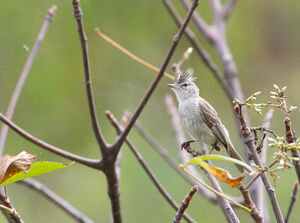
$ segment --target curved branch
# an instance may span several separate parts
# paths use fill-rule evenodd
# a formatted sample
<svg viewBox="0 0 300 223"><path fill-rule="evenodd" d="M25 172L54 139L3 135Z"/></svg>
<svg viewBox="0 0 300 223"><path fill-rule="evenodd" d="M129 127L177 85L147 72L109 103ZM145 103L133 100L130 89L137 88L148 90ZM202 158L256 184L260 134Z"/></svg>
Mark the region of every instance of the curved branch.
<svg viewBox="0 0 300 223"><path fill-rule="evenodd" d="M95 105L92 88L92 82L90 74L89 61L88 55L87 38L85 34L83 25L82 16L82 11L79 4L80 0L72 0L73 8L73 13L75 20L76 18L77 26L77 30L79 35L82 51L83 64L84 70L85 82L86 90L88 101L89 108L92 127L93 131L102 153L103 154L107 148L107 146L105 140L103 136L100 128L98 122Z"/></svg>
<svg viewBox="0 0 300 223"><path fill-rule="evenodd" d="M100 169L99 164L99 160L95 160L79 156L61 149L52 145L49 144L33 136L24 130L8 119L1 113L0 114L0 120L4 123L10 128L24 138L30 141L36 145L56 154L66 158L80 163L84 165L92 167L96 169Z"/></svg>

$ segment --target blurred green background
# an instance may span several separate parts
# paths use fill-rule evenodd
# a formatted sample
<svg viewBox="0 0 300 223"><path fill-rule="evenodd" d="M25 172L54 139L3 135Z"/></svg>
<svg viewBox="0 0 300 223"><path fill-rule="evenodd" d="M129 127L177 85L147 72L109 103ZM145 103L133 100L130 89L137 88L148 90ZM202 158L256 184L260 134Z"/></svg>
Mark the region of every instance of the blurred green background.
<svg viewBox="0 0 300 223"><path fill-rule="evenodd" d="M29 54L25 49L24 45L32 48L44 19L47 9L54 4L58 6L58 11L48 31L35 60L17 106L13 120L20 126L34 135L50 143L80 155L93 158L99 158L99 151L91 129L84 85L80 45L72 12L71 1L46 0L42 1L36 0L27 1L11 0L0 2L0 112L5 112L16 83ZM137 55L156 65L160 66L170 46L172 38L177 29L161 1L140 1L136 0L118 1L92 1L82 0L81 5L84 15L84 23L89 45L89 52L94 92L100 125L107 140L113 142L115 135L114 130L103 115L103 110L110 109L118 118L126 108L133 112L155 75L152 71L133 61L98 37L93 30L98 26L102 31ZM287 96L290 104L299 105L300 66L299 62L300 34L299 28L300 10L300 3L294 0L287 3L279 0L252 1L239 1L228 23L228 40L239 71L244 94L248 95L259 90L264 92L258 101L268 101L273 82L283 86L288 85ZM60 195L96 222L110 222L110 206L106 190L106 182L103 174L89 168L76 164L71 167L36 178ZM124 222L170 222L174 215L174 211L160 195L127 147L124 145L122 158L121 199ZM169 117L164 102L164 96L170 92L167 86L170 80L163 78L139 119L147 129L178 161L178 149L173 136ZM51 203L31 190L16 184L7 187L11 200L27 223L74 222L68 216ZM230 132L235 146L241 148L230 103L216 80L197 56L194 52L184 68L193 67L203 97L207 99L216 109ZM190 187L133 129L130 136L158 178L177 202L181 202ZM225 219L219 207L206 200L201 196L195 196L187 212L198 222L224 222ZM69 161L37 147L10 131L4 153L16 154L24 150L38 155L38 160L47 160L65 162ZM290 200L291 189L296 177L293 169L279 173L277 194L284 215ZM283 113L277 111L271 127L279 134L283 135ZM184 36L171 61L175 63L190 45ZM200 2L198 10L208 22L212 21L208 0ZM202 43L211 54L213 60L219 65L218 58L212 47L197 33ZM298 222L300 205L298 201L289 222ZM300 132L298 112L291 115L296 133ZM252 222L251 218L241 210L235 209L242 222ZM250 111L253 127L261 124L262 118ZM238 197L239 192L222 185L225 191ZM184 13L179 0L173 3ZM269 148L269 159L275 149ZM231 165L222 164L224 168L230 169ZM0 214L0 222L6 221Z"/></svg>

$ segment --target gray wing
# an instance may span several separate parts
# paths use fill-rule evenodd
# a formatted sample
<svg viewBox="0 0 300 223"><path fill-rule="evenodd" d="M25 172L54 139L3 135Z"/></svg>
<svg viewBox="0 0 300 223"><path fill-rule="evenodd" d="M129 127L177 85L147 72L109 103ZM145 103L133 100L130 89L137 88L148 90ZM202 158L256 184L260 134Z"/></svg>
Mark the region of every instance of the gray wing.
<svg viewBox="0 0 300 223"><path fill-rule="evenodd" d="M202 114L201 116L206 124L212 131L213 133L226 148L228 144L227 142L226 137L223 127L223 126L219 117L218 116L217 112L215 110L208 102L203 99L202 99L200 104L199 105L200 113Z"/></svg>

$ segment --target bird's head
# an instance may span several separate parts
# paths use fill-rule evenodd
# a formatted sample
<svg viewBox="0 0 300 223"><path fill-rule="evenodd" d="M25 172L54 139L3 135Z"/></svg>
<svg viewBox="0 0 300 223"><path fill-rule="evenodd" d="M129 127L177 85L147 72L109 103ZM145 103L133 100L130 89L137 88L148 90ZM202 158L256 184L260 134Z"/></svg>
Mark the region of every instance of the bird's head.
<svg viewBox="0 0 300 223"><path fill-rule="evenodd" d="M194 97L198 97L199 95L199 89L195 83L193 82L197 79L196 78L191 76L189 73L185 72L181 72L176 75L175 78L174 84L168 84L168 85L174 92L179 102L180 101L185 100Z"/></svg>

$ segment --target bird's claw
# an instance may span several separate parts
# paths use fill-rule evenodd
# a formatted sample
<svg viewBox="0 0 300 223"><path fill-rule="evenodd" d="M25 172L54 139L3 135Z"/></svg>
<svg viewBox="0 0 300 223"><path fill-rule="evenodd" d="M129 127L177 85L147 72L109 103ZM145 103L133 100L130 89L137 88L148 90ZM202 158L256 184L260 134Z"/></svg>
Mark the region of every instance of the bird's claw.
<svg viewBox="0 0 300 223"><path fill-rule="evenodd" d="M190 143L195 142L194 140L188 140L190 141L186 141L182 143L180 148L182 149L180 150L185 150L183 149L187 150L185 149L190 148Z"/></svg>

